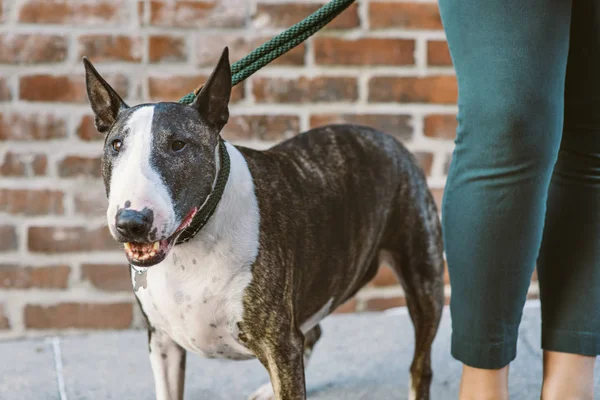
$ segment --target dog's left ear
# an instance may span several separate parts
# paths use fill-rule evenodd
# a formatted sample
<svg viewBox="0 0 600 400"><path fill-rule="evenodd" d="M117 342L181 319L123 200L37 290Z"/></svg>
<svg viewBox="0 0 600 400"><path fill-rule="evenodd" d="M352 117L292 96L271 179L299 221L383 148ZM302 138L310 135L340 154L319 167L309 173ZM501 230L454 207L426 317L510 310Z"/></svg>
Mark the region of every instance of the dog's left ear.
<svg viewBox="0 0 600 400"><path fill-rule="evenodd" d="M106 134L117 118L119 110L129 108L112 87L104 80L86 57L83 60L86 72L86 86L88 98L92 109L95 115L95 125L97 130L102 134Z"/></svg>
<svg viewBox="0 0 600 400"><path fill-rule="evenodd" d="M220 130L227 122L229 117L228 105L232 88L231 71L228 54L228 48L225 47L219 60L217 65L204 85L190 106L198 110L200 114L206 121L215 126Z"/></svg>

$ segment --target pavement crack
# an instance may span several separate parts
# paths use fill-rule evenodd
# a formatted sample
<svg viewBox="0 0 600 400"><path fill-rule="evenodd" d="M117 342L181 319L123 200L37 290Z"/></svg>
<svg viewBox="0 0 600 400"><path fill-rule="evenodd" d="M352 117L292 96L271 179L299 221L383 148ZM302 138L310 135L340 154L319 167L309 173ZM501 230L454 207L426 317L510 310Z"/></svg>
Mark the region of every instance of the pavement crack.
<svg viewBox="0 0 600 400"><path fill-rule="evenodd" d="M60 338L56 337L52 337L50 341L52 346L54 356L55 368L57 379L57 383L59 392L60 400L68 400L66 392L63 371L62 352L61 354Z"/></svg>

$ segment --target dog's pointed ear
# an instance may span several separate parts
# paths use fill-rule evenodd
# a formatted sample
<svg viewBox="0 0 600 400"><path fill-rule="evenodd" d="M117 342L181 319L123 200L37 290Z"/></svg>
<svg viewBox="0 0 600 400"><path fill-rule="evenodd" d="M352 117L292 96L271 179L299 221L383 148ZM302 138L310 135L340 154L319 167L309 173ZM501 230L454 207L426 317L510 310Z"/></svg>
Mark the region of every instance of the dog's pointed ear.
<svg viewBox="0 0 600 400"><path fill-rule="evenodd" d="M92 109L95 115L95 125L97 130L101 133L105 134L116 121L119 111L128 107L125 103L112 87L103 79L88 59L84 56L83 61L86 73L86 86L88 98Z"/></svg>
<svg viewBox="0 0 600 400"><path fill-rule="evenodd" d="M228 106L232 89L231 70L229 61L228 48L225 47L215 68L206 82L190 106L198 110L200 114L206 121L220 129L227 123L229 116Z"/></svg>

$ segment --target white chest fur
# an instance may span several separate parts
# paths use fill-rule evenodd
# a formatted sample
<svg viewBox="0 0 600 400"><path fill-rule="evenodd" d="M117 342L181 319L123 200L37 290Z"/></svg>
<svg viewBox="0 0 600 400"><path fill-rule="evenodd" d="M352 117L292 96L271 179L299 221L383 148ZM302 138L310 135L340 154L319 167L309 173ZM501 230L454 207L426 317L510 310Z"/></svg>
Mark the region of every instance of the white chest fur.
<svg viewBox="0 0 600 400"><path fill-rule="evenodd" d="M215 212L203 229L189 242L175 247L164 261L146 270L146 287L138 287L136 294L152 326L162 331L187 350L209 357L240 359L252 357L252 353L238 340L238 322L242 320L244 292L251 280L251 266L258 253L259 224L260 220L258 207L251 176L243 156L232 146L227 144L231 162L230 175L221 200ZM132 284L136 288L136 275L132 270Z"/></svg>

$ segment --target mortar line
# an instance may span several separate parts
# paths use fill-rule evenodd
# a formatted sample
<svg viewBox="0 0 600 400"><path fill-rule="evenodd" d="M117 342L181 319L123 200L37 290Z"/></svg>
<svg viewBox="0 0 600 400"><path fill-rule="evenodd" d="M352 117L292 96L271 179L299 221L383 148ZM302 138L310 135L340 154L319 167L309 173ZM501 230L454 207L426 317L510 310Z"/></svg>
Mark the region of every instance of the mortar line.
<svg viewBox="0 0 600 400"><path fill-rule="evenodd" d="M68 397L66 393L64 377L63 372L63 367L61 350L59 337L54 336L51 340L53 350L55 365L55 369L57 377L57 382L59 391L60 399L63 400L68 400Z"/></svg>

